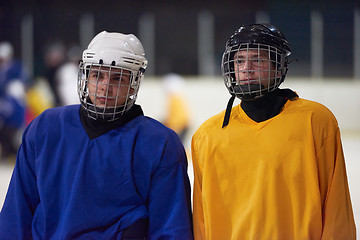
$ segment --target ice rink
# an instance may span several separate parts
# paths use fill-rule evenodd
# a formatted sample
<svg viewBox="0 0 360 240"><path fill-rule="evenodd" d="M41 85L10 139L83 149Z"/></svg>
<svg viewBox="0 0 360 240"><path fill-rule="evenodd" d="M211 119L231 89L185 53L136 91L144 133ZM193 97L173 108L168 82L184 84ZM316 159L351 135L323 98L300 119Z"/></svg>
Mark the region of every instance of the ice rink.
<svg viewBox="0 0 360 240"><path fill-rule="evenodd" d="M291 88L296 91L302 97L320 102L329 108L334 114L338 120L342 135L342 140L346 163L350 191L357 228L357 238L360 239L360 133L360 81L341 80L333 81L288 79L282 86ZM191 108L193 122L185 146L189 152L190 146L190 138L199 125L209 117L225 109L229 96L222 82L221 78L210 79L202 79L195 81L187 79L186 84L185 93ZM164 118L165 100L163 85L159 79L145 79L141 88L137 102L142 105L145 115L152 116L160 121ZM2 206L5 197L13 166L5 164L0 164L0 206ZM191 181L193 178L192 168L190 164L189 169L189 174Z"/></svg>

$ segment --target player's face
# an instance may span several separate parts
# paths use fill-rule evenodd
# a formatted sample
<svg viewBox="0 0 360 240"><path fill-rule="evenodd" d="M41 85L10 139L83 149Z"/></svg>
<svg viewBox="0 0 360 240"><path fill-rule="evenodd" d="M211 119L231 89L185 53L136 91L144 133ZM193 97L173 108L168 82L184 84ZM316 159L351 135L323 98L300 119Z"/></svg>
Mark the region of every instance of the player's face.
<svg viewBox="0 0 360 240"><path fill-rule="evenodd" d="M125 103L127 99L129 94L133 94L135 90L130 87L130 71L120 69L116 68L104 67L98 67L94 66L90 69L88 81L89 95L92 102L98 107L117 107L121 106Z"/></svg>
<svg viewBox="0 0 360 240"><path fill-rule="evenodd" d="M264 50L252 49L245 49L237 52L234 56L234 62L235 76L237 84L242 85L253 84L257 84L261 83L266 89L271 83L275 82L274 81L276 73L274 65L271 61L269 55L268 51Z"/></svg>

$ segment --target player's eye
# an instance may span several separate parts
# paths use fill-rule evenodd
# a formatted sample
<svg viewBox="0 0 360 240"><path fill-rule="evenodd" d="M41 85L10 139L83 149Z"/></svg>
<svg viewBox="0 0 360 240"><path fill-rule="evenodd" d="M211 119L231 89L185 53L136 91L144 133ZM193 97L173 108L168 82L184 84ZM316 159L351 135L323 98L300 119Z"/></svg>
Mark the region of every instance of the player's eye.
<svg viewBox="0 0 360 240"><path fill-rule="evenodd" d="M98 72L94 71L90 73L90 77L95 78L97 78L99 76Z"/></svg>
<svg viewBox="0 0 360 240"><path fill-rule="evenodd" d="M241 65L245 64L245 60L243 59L239 59L238 57L235 61L236 64Z"/></svg>
<svg viewBox="0 0 360 240"><path fill-rule="evenodd" d="M116 81L120 81L121 78L120 75L115 75L111 77L111 80Z"/></svg>

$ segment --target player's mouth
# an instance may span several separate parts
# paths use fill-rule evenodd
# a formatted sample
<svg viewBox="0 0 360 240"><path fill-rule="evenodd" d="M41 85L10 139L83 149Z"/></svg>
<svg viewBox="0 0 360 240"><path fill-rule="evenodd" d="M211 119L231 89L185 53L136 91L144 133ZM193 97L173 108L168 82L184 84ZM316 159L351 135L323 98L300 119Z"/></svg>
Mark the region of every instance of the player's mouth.
<svg viewBox="0 0 360 240"><path fill-rule="evenodd" d="M103 103L105 103L107 99L105 98L107 97L97 97L97 101Z"/></svg>
<svg viewBox="0 0 360 240"><path fill-rule="evenodd" d="M111 103L113 100L109 98L103 97L97 97L96 99L97 105L111 105Z"/></svg>
<svg viewBox="0 0 360 240"><path fill-rule="evenodd" d="M258 84L259 83L258 79L243 79L245 80L240 80L239 84L242 85L254 84Z"/></svg>

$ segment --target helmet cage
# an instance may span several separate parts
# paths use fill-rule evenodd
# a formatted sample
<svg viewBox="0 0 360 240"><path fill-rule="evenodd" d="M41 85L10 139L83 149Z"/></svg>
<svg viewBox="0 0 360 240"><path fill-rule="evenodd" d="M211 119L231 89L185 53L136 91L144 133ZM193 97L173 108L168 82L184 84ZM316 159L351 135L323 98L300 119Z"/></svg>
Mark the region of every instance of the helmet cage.
<svg viewBox="0 0 360 240"><path fill-rule="evenodd" d="M222 57L222 66L221 66L224 83L230 94L242 99L254 99L262 96L277 89L284 79L287 72L287 58L285 53L276 47L267 44L259 43L244 43L233 46L227 46ZM251 75L257 72L257 79L251 79ZM241 76L248 81L241 81ZM264 79L260 76L267 76L267 79ZM250 52L254 53L255 50L255 54L249 54Z"/></svg>
<svg viewBox="0 0 360 240"><path fill-rule="evenodd" d="M117 119L132 107L136 100L140 84L144 76L145 68L139 68L139 70L134 70L133 68L118 66L114 66L113 64L93 63L88 63L80 62L78 74L78 93L82 107L87 111L88 117L96 120L113 121ZM102 80L101 78L102 74L108 76L108 80ZM98 99L102 99L101 105L96 103ZM103 94L99 94L98 88L106 89L103 91L99 91ZM108 94L115 90L117 93ZM90 85L94 86L90 89Z"/></svg>
<svg viewBox="0 0 360 240"><path fill-rule="evenodd" d="M95 36L89 44L87 49L83 50L82 59L79 65L78 78L78 93L81 104L88 114L89 117L96 120L109 121L113 121L117 119L132 107L136 100L140 84L144 76L144 73L147 66L147 62L142 44L137 37L132 34L112 33L104 31Z"/></svg>

